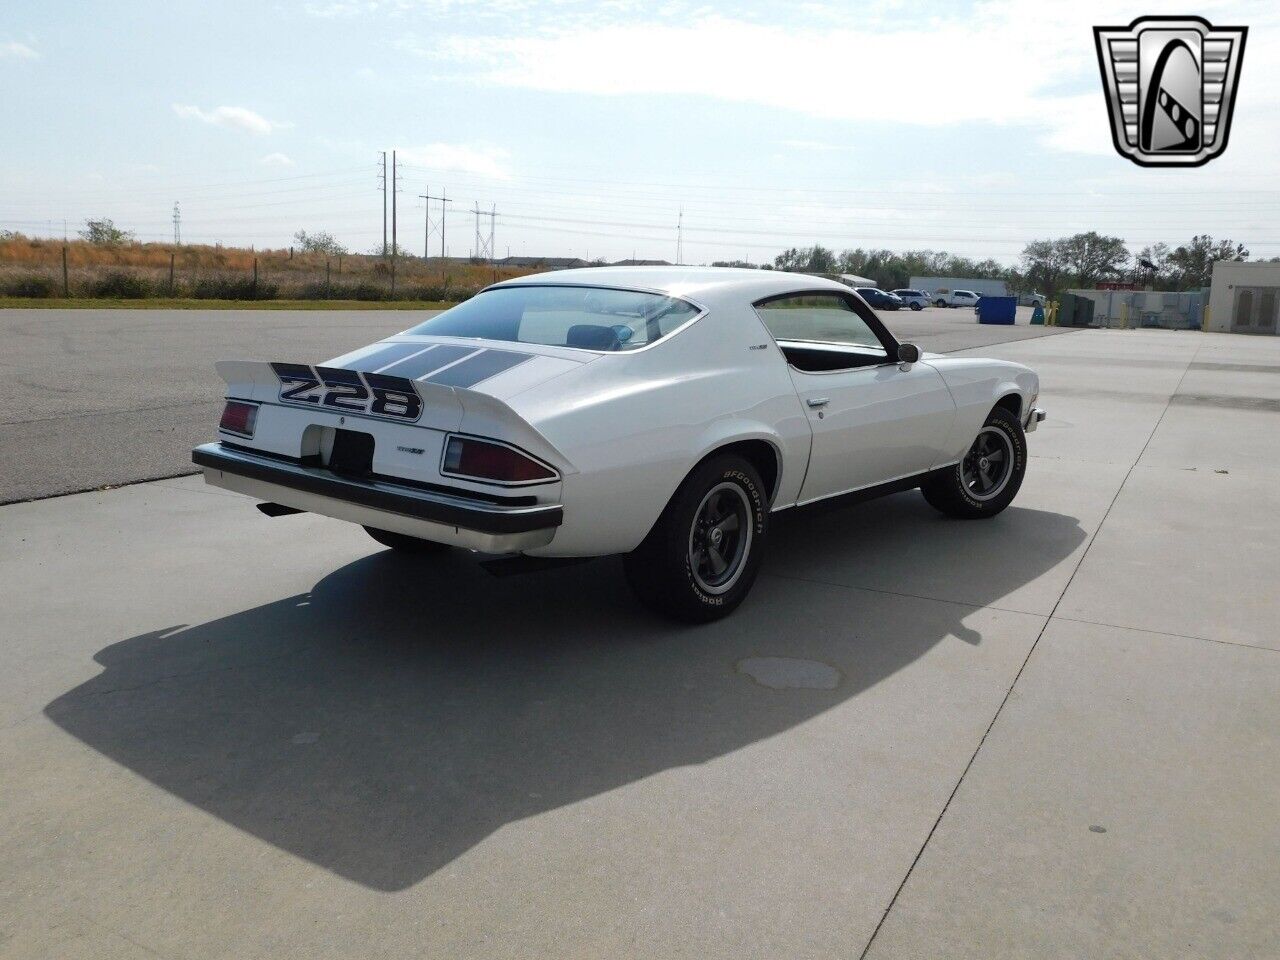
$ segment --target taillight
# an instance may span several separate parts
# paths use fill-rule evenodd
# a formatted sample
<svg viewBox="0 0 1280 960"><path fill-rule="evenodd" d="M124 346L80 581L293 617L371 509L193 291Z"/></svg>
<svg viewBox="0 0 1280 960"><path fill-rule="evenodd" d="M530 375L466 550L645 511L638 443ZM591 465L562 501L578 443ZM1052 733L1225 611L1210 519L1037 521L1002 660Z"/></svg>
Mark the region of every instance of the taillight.
<svg viewBox="0 0 1280 960"><path fill-rule="evenodd" d="M233 400L227 400L220 422L220 429L226 431L249 437L253 436L256 423L257 405Z"/></svg>
<svg viewBox="0 0 1280 960"><path fill-rule="evenodd" d="M500 483L522 483L556 479L557 474L547 466L511 447L466 437L449 437L446 447L442 472L452 475Z"/></svg>

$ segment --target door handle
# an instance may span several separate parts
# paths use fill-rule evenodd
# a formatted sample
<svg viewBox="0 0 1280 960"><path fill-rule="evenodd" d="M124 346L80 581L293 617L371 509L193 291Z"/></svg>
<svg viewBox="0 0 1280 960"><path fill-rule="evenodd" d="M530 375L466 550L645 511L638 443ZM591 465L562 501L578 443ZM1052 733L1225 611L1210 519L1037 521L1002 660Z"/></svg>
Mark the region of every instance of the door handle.
<svg viewBox="0 0 1280 960"><path fill-rule="evenodd" d="M809 398L805 401L810 408L818 408L826 406L829 402L829 398L823 397L821 398Z"/></svg>

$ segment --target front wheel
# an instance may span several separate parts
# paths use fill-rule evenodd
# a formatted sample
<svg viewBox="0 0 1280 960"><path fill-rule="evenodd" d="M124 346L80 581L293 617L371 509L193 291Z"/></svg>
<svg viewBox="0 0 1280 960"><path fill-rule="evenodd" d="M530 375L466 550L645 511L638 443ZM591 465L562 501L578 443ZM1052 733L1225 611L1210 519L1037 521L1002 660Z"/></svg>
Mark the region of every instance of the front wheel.
<svg viewBox="0 0 1280 960"><path fill-rule="evenodd" d="M764 485L756 469L747 460L735 455L719 455L703 461L686 478L643 543L623 561L630 586L642 602L661 613L686 622L706 622L726 616L740 604L753 585L762 557L767 526L768 503Z"/></svg>
<svg viewBox="0 0 1280 960"><path fill-rule="evenodd" d="M935 306L940 308L944 308L947 306L947 302L943 299L939 299L935 301Z"/></svg>
<svg viewBox="0 0 1280 960"><path fill-rule="evenodd" d="M970 448L960 463L935 474L921 488L924 497L933 507L950 516L963 519L976 519L994 516L1004 510L1016 496L1024 477L1027 459L1025 433L1017 417L1004 407L996 407L989 415Z"/></svg>
<svg viewBox="0 0 1280 960"><path fill-rule="evenodd" d="M918 302L913 302L909 305L913 311L919 311L922 309L922 305Z"/></svg>

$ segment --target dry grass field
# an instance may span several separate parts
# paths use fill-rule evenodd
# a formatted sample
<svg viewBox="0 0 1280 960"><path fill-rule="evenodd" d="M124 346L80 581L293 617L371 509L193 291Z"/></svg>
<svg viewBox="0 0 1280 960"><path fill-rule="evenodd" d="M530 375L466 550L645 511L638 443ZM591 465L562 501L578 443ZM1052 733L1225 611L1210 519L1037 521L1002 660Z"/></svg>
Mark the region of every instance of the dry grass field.
<svg viewBox="0 0 1280 960"><path fill-rule="evenodd" d="M255 250L214 246L137 243L102 245L80 240L65 242L16 236L0 238L0 302L59 299L64 306L83 300L195 299L210 307L217 301L413 301L450 302L465 298L491 282L533 272L475 263L406 257L396 257L394 295L392 291L392 268L388 258L358 254L330 255L279 250ZM65 289L63 267L64 247L66 260Z"/></svg>

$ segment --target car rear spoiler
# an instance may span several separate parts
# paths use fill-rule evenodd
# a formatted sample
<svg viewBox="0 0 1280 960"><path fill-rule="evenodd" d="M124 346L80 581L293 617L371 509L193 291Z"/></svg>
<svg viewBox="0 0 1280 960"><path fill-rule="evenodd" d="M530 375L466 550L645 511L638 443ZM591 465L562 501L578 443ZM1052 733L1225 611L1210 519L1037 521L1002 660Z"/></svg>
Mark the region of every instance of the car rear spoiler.
<svg viewBox="0 0 1280 960"><path fill-rule="evenodd" d="M422 414L412 425L454 433L460 433L500 440L518 447L554 466L564 475L577 472L576 468L540 433L503 401L482 392L418 380L401 380L402 385L415 392L422 402ZM283 406L293 409L305 408L307 404L282 400L283 384L276 365L262 361L227 360L217 362L214 367L227 385L227 397ZM408 425L392 417L374 417L382 423ZM316 404L315 409L341 413L333 407L322 407ZM314 372L317 366L290 364ZM362 373L353 370L367 386L368 382ZM317 382L324 378L316 374Z"/></svg>

